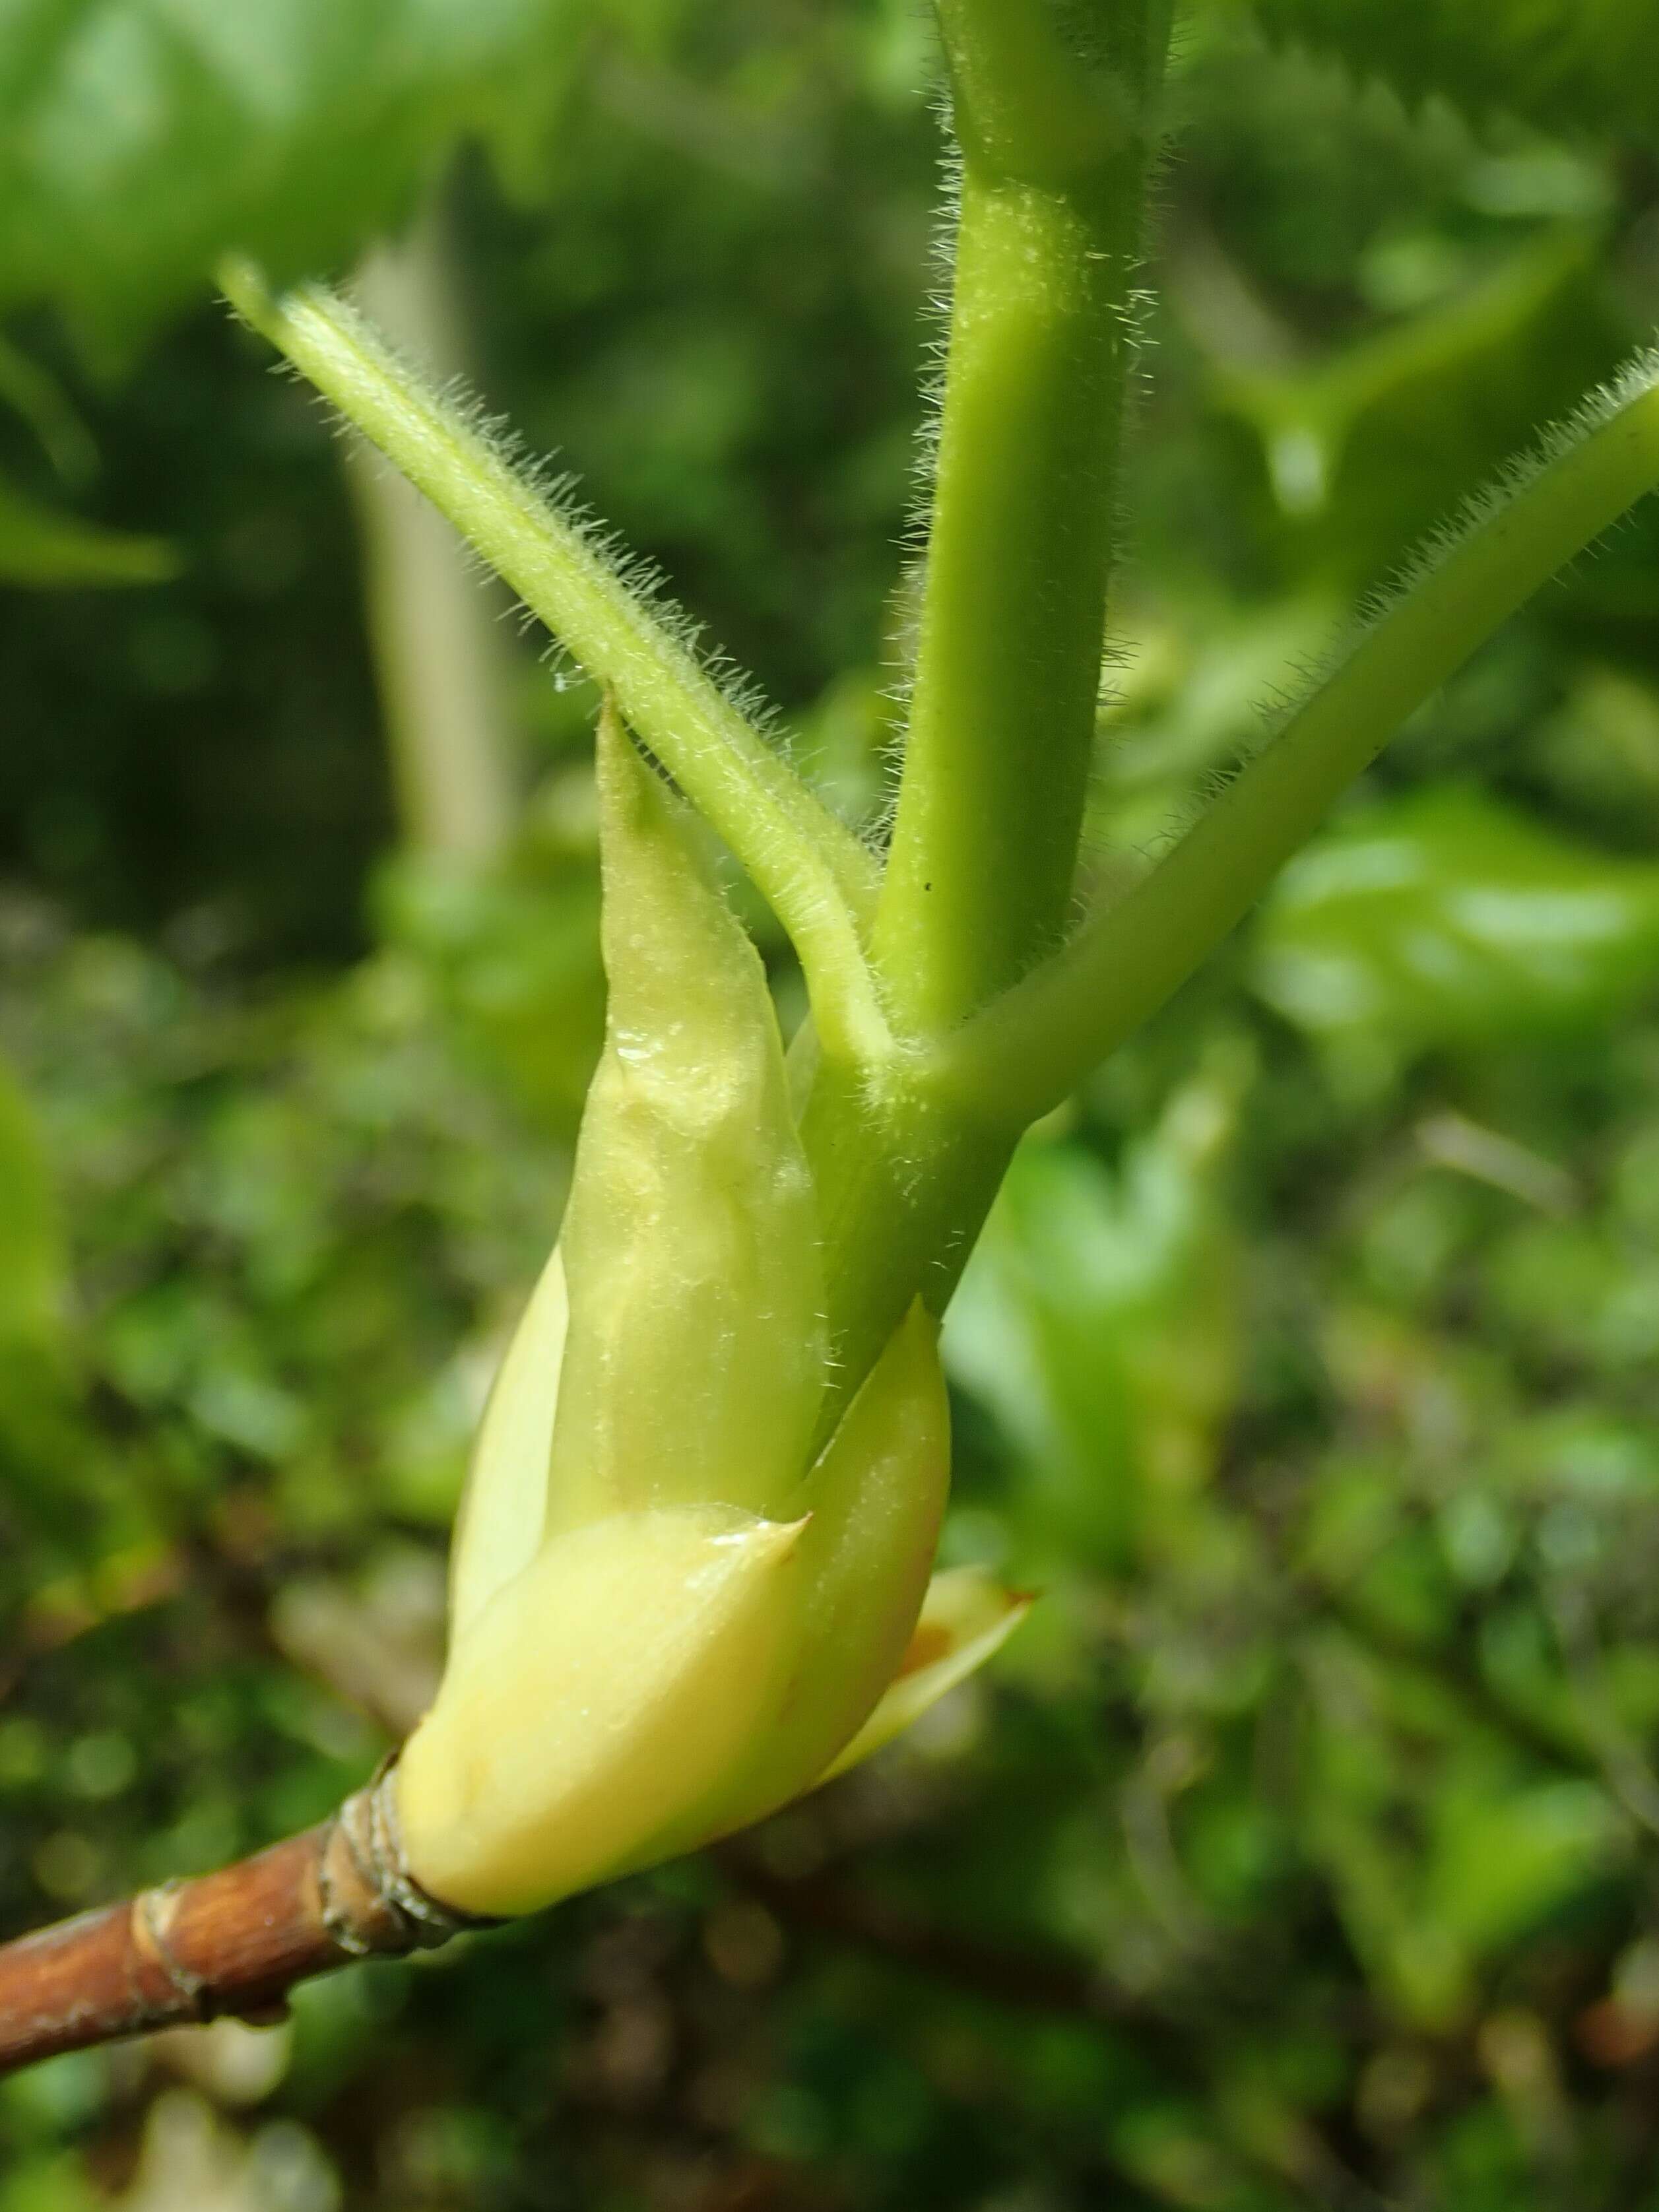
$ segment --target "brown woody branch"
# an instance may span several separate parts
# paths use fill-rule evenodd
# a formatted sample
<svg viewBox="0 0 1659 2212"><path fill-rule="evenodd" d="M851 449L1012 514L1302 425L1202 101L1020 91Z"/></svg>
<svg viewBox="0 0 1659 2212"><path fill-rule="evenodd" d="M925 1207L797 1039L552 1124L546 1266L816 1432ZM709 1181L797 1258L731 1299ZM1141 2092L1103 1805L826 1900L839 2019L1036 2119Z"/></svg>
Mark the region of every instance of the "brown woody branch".
<svg viewBox="0 0 1659 2212"><path fill-rule="evenodd" d="M484 1924L452 1912L421 1891L404 1869L389 1766L324 1823L222 1870L160 1887L0 1946L0 2073L56 2054L165 2027L232 2014L247 2017L279 2016L294 1984L369 1956L400 1956L441 1944L464 1928Z"/></svg>

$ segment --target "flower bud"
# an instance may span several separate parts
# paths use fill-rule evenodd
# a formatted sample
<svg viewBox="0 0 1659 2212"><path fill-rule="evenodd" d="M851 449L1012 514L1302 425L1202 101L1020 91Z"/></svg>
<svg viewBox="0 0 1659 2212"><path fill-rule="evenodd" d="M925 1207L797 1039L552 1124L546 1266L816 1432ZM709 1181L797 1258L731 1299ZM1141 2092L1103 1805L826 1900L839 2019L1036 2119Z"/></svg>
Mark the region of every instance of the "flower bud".
<svg viewBox="0 0 1659 2212"><path fill-rule="evenodd" d="M948 1412L934 1322L918 1306L902 1323L815 1462L808 1459L829 1371L815 1194L791 1109L776 1022L761 964L699 858L678 806L607 713L599 756L609 1006L605 1048L584 1117L563 1234L507 1354L481 1425L452 1558L450 1656L437 1701L401 1754L398 1802L409 1872L438 1899L479 1914L527 1911L589 1883L688 1849L772 1811L891 1733L1009 1632L1017 1608L964 1605L963 1585L943 1577L931 1631L923 1601L948 1485Z"/></svg>

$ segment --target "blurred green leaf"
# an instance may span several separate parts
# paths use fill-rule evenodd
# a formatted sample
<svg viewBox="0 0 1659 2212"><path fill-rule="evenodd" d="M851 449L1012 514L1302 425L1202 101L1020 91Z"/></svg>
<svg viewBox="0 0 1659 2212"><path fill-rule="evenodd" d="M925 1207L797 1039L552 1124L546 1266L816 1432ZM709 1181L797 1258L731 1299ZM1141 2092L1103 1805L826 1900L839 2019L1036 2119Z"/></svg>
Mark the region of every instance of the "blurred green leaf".
<svg viewBox="0 0 1659 2212"><path fill-rule="evenodd" d="M111 1468L88 1447L70 1333L69 1261L58 1188L31 1104L3 1063L0 1063L0 1527L15 1516L43 1551L23 1546L37 1589L45 1565L53 1573L86 1562L110 1540L112 1527L105 1511Z"/></svg>
<svg viewBox="0 0 1659 2212"><path fill-rule="evenodd" d="M1269 33L1338 56L1361 77L1381 76L1413 100L1440 93L1477 117L1510 112L1549 131L1620 134L1650 142L1659 136L1659 94L1651 64L1659 46L1659 9L1651 0L1440 0L1425 8L1356 5L1354 0L1250 0L1254 14Z"/></svg>
<svg viewBox="0 0 1659 2212"><path fill-rule="evenodd" d="M1400 562L1408 547L1443 520L1483 478L1532 441L1541 422L1571 410L1587 387L1607 374L1629 341L1597 294L1597 234L1576 224L1543 232L1471 283L1416 313L1373 327L1304 365L1271 368L1221 362L1215 371L1219 402L1255 429L1275 502L1299 540L1298 560L1316 561L1362 588Z"/></svg>
<svg viewBox="0 0 1659 2212"><path fill-rule="evenodd" d="M107 2201L95 2193L78 2159L71 2153L51 2153L23 2158L0 2183L0 2212L94 2212Z"/></svg>
<svg viewBox="0 0 1659 2212"><path fill-rule="evenodd" d="M574 0L15 0L0 15L0 305L52 299L66 307L83 337L105 354L125 352L162 317L204 286L216 256L234 246L261 257L280 277L337 264L399 215L438 157L465 131L520 131L545 109L562 42L574 34Z"/></svg>
<svg viewBox="0 0 1659 2212"><path fill-rule="evenodd" d="M1559 1778L1504 1791L1453 1786L1442 1794L1427 1875L1429 1908L1443 1926L1478 1956L1488 1955L1529 1929L1613 1864L1627 1838L1626 1827L1604 1790L1587 1781Z"/></svg>
<svg viewBox="0 0 1659 2212"><path fill-rule="evenodd" d="M1405 2017L1431 2031L1449 2031L1476 2002L1481 1965L1605 1876L1630 1846L1629 1824L1601 1786L1579 1778L1527 1777L1510 1747L1455 1697L1343 1636L1322 1632L1305 1652L1315 1719L1306 1810L1308 1842L1330 1870L1350 1936Z"/></svg>
<svg viewBox="0 0 1659 2212"><path fill-rule="evenodd" d="M67 1262L56 1193L45 1149L32 1109L14 1076L0 1063L0 1346L39 1343L49 1338L62 1322L66 1287Z"/></svg>
<svg viewBox="0 0 1659 2212"><path fill-rule="evenodd" d="M1659 866L1607 854L1562 838L1504 803L1468 787L1437 787L1354 811L1335 830L1290 865L1267 904L1255 933L1251 968L1256 988L1285 1018L1318 1036L1358 1036L1407 1049L1582 1027L1637 1002L1659 979Z"/></svg>
<svg viewBox="0 0 1659 2212"><path fill-rule="evenodd" d="M1399 1468L1337 1463L1324 1469L1304 1528L1304 1569L1353 1616L1382 1631L1391 1643L1430 1644L1447 1633L1455 1617L1458 1593L1434 1534L1413 1513L1408 1488Z"/></svg>
<svg viewBox="0 0 1659 2212"><path fill-rule="evenodd" d="M1225 1046L1169 1103L1158 1126L1130 1147L1115 1176L1081 1146L1035 1138L1022 1147L951 1310L944 1341L951 1375L995 1411L1028 1468L1019 1509L1039 1548L1058 1554L1080 1552L1099 1566L1127 1565L1209 1476L1219 1420L1231 1402L1238 1360L1237 1290L1221 1183L1246 1064Z"/></svg>
<svg viewBox="0 0 1659 2212"><path fill-rule="evenodd" d="M603 1033L605 989L598 949L598 881L592 853L537 852L533 840L502 867L486 878L416 856L404 856L381 871L376 890L377 914L388 942L416 955L435 986L442 1005L483 1064L508 1085L526 1109L550 1129L573 1131L597 1060Z"/></svg>
<svg viewBox="0 0 1659 2212"><path fill-rule="evenodd" d="M61 479L73 484L84 483L96 472L98 457L89 431L58 379L28 355L0 337L0 402L9 406L27 423Z"/></svg>
<svg viewBox="0 0 1659 2212"><path fill-rule="evenodd" d="M38 502L0 481L0 582L45 587L129 586L162 582L179 574L179 559L172 548L159 539L106 528Z"/></svg>
<svg viewBox="0 0 1659 2212"><path fill-rule="evenodd" d="M1618 669L1594 662L1579 672L1566 696L1530 734L1526 750L1527 768L1599 838L1616 845L1649 845L1659 840L1659 705L1649 684Z"/></svg>

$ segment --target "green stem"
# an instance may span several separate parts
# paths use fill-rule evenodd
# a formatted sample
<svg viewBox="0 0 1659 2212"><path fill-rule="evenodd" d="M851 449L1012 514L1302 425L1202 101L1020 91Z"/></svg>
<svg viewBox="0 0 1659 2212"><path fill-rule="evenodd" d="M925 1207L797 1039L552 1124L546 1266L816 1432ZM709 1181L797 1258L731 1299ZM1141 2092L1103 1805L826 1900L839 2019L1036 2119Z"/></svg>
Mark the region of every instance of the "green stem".
<svg viewBox="0 0 1659 2212"><path fill-rule="evenodd" d="M817 1441L824 1443L848 1401L918 1297L936 1316L943 1314L1000 1184L1019 1133L994 1121L982 1121L921 1083L900 1081L878 1101L854 1085L846 1071L825 1067L814 1085L801 1124L817 1193L832 1343L836 1358Z"/></svg>
<svg viewBox="0 0 1659 2212"><path fill-rule="evenodd" d="M826 1054L878 1063L890 1047L887 1029L863 950L860 921L872 908L877 872L872 858L769 745L689 647L576 522L551 505L461 414L390 352L354 313L323 289L307 285L276 301L246 264L230 263L219 274L231 303L412 481L616 699L620 710L740 860L791 933L806 972Z"/></svg>
<svg viewBox="0 0 1659 2212"><path fill-rule="evenodd" d="M1031 188L987 184L969 172L963 179L949 370L915 689L892 850L874 939L876 955L900 1018L919 1030L948 1028L1014 978L1062 934L1072 889L1094 729L1114 521L1114 483L1127 341L1123 317L1137 220Z"/></svg>
<svg viewBox="0 0 1659 2212"><path fill-rule="evenodd" d="M1072 890L1092 741L1115 519L1115 483L1140 239L1147 87L1120 72L1094 70L1066 50L1040 0L947 0L940 12L952 74L963 164L948 361L914 692L892 849L872 943L900 1025L921 1033L950 1027L1012 980L1061 937Z"/></svg>
<svg viewBox="0 0 1659 2212"><path fill-rule="evenodd" d="M1117 466L1134 314L1146 175L1168 24L1163 0L1114 0L1109 38L1093 52L1075 51L1048 0L940 0L963 169L948 359L915 688L893 842L871 946L896 1030L912 1039L945 1030L1017 977L1061 937L1072 894L1093 735L1115 523ZM919 1083L920 1051L890 1062L884 1086L855 1085L835 1068L819 1074L802 1126L819 1196L840 1394L851 1393L916 1296L941 1312L1000 1182L1017 1133Z"/></svg>
<svg viewBox="0 0 1659 2212"><path fill-rule="evenodd" d="M1340 665L1287 719L1164 860L1116 904L1089 921L1065 951L964 1026L942 1048L936 1065L948 1093L1016 1128L1051 1107L1096 1063L1166 1000L1243 917L1285 860L1310 836L1340 791L1370 763L1391 734L1520 605L1659 480L1659 354L1641 360L1547 447L1536 468L1474 505L1469 524L1426 559L1370 623Z"/></svg>

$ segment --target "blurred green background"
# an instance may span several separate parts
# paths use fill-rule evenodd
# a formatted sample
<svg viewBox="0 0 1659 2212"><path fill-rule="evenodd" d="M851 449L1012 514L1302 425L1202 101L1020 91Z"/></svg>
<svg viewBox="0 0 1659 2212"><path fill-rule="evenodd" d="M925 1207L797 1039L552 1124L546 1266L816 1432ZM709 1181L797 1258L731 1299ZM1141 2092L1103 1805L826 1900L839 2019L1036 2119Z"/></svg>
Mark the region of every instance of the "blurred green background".
<svg viewBox="0 0 1659 2212"><path fill-rule="evenodd" d="M1115 2212L1659 2208L1659 527L1651 503L1508 629L1412 726L1221 959L1023 1151L947 1332L959 1443L947 1559L989 1561L1045 1597L1004 1658L880 1763L734 1844L413 1965L371 1966L301 1990L287 2027L219 2027L57 2061L0 2087L0 2212ZM211 253L245 242L286 273L354 267L396 331L563 462L774 698L849 811L878 805L901 657L940 166L926 17L887 0L7 0L0 21L0 1926L8 1932L246 1850L324 1814L422 1709L440 1656L444 1534L490 1368L552 1236L601 1008L588 745L592 702L212 301ZM1360 592L1650 329L1659 312L1659 167L1631 40L1650 7L1561 9L1563 46L1504 35L1513 9L1449 5L1407 52L1321 58L1337 6L1205 0L1180 36L1091 838L1101 873L1166 837ZM753 913L787 1003L800 995L776 932Z"/></svg>

